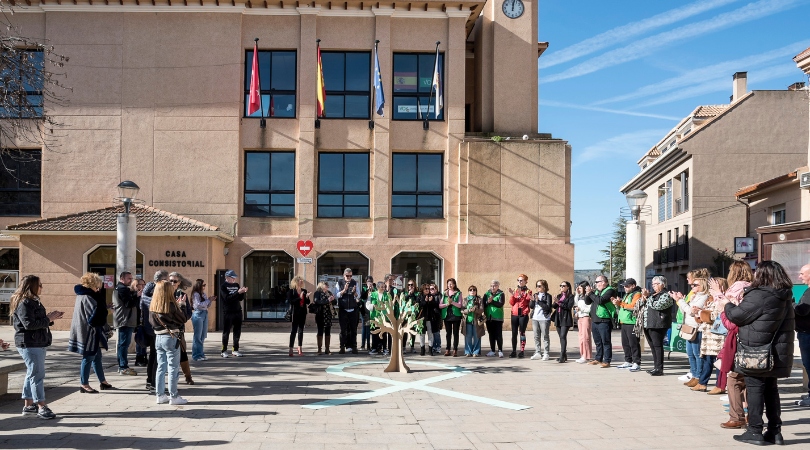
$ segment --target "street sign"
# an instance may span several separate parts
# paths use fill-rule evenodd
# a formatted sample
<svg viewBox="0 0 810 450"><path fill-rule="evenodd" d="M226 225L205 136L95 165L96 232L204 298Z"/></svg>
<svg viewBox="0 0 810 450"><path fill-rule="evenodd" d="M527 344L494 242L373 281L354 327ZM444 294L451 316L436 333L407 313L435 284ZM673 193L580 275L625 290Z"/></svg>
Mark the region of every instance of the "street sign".
<svg viewBox="0 0 810 450"><path fill-rule="evenodd" d="M297 263L300 264L312 264L313 260L313 258L297 258Z"/></svg>
<svg viewBox="0 0 810 450"><path fill-rule="evenodd" d="M297 248L300 254L305 257L312 251L314 245L313 244L311 240L310 240L305 241L301 240L297 242Z"/></svg>

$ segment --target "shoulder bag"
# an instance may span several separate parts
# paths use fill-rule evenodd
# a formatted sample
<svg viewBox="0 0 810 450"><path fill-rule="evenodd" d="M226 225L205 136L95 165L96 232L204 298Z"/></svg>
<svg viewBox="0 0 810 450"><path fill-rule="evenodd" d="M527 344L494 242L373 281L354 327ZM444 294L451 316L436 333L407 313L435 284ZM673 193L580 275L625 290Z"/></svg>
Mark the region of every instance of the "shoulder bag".
<svg viewBox="0 0 810 450"><path fill-rule="evenodd" d="M745 375L754 375L765 373L771 371L773 367L773 357L772 346L774 341L782 326L787 315L787 310L784 316L774 334L770 343L760 346L748 346L739 341L739 333L737 336L737 349L734 362L736 367L741 369Z"/></svg>
<svg viewBox="0 0 810 450"><path fill-rule="evenodd" d="M728 332L727 328L723 324L719 314L715 319L711 327L710 332L714 334L726 336Z"/></svg>
<svg viewBox="0 0 810 450"><path fill-rule="evenodd" d="M687 341L691 342L695 340L698 332L697 328L691 326L686 324L682 324L679 333L679 337Z"/></svg>

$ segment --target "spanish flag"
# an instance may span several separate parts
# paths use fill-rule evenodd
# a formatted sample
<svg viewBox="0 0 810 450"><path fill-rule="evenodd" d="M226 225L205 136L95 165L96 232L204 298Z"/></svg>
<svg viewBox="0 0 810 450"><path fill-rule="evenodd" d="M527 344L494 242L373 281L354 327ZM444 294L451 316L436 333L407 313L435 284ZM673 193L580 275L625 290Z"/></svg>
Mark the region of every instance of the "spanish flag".
<svg viewBox="0 0 810 450"><path fill-rule="evenodd" d="M317 117L323 117L325 114L325 97L326 97L324 80L323 75L322 62L319 41L318 39L317 50Z"/></svg>

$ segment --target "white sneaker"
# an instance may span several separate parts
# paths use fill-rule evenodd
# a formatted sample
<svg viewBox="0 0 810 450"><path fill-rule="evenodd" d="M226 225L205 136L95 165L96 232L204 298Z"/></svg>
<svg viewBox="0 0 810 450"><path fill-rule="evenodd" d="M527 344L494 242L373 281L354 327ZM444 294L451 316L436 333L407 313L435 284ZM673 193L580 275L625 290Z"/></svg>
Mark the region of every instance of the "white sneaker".
<svg viewBox="0 0 810 450"><path fill-rule="evenodd" d="M635 372L640 371L640 366L637 364L633 363L630 367L629 370L631 372Z"/></svg>
<svg viewBox="0 0 810 450"><path fill-rule="evenodd" d="M538 353L536 353L529 359L534 360L538 360L542 358L542 355Z"/></svg>
<svg viewBox="0 0 810 450"><path fill-rule="evenodd" d="M693 378L693 376L690 371L689 373L686 374L680 377L678 377L678 381L687 382Z"/></svg>
<svg viewBox="0 0 810 450"><path fill-rule="evenodd" d="M496 356L496 353L493 351L491 351L486 354L487 357L492 357Z"/></svg>
<svg viewBox="0 0 810 450"><path fill-rule="evenodd" d="M378 353L379 352L375 349L371 349L373 350L369 351L369 355L377 355Z"/></svg>
<svg viewBox="0 0 810 450"><path fill-rule="evenodd" d="M177 397L173 397L169 399L169 404L172 405L183 405L188 403L188 401L180 396L178 395Z"/></svg>
<svg viewBox="0 0 810 450"><path fill-rule="evenodd" d="M498 356L499 358L503 358L504 356L502 351L498 351Z"/></svg>
<svg viewBox="0 0 810 450"><path fill-rule="evenodd" d="M222 352L221 355L221 357L226 358L230 357L229 356L227 352Z"/></svg>
<svg viewBox="0 0 810 450"><path fill-rule="evenodd" d="M618 366L615 367L618 369L626 369L631 367L632 365L633 364L629 363L626 362Z"/></svg>
<svg viewBox="0 0 810 450"><path fill-rule="evenodd" d="M810 398L810 394L804 394L802 395L801 396L801 400L806 400L804 399Z"/></svg>
<svg viewBox="0 0 810 450"><path fill-rule="evenodd" d="M206 361L207 359L208 358L204 356L198 359L200 361Z"/></svg>
<svg viewBox="0 0 810 450"><path fill-rule="evenodd" d="M346 350L347 353L350 353L354 350L351 348L347 347Z"/></svg>
<svg viewBox="0 0 810 450"><path fill-rule="evenodd" d="M242 357L244 355L241 352L237 351L233 351L232 354L232 356L238 357Z"/></svg>
<svg viewBox="0 0 810 450"><path fill-rule="evenodd" d="M156 400L156 404L161 404L168 403L169 401L169 397L165 395L158 395Z"/></svg>
<svg viewBox="0 0 810 450"><path fill-rule="evenodd" d="M582 364L583 364L587 362L588 361L584 358L580 358L574 361L577 363Z"/></svg>
<svg viewBox="0 0 810 450"><path fill-rule="evenodd" d="M549 355L547 354L543 354L542 356L542 360L544 361L548 361L549 359Z"/></svg>

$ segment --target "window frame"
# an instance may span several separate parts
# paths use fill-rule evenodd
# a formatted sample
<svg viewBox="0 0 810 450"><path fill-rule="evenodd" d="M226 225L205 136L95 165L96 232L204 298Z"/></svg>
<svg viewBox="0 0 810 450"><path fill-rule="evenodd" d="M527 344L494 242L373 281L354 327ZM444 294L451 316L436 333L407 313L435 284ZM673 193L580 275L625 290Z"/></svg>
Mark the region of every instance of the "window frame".
<svg viewBox="0 0 810 450"><path fill-rule="evenodd" d="M26 214L17 212L9 214L4 214L0 209L0 217L42 217L42 184L43 180L42 155L42 150L38 149L17 149L5 148L0 150L0 158L8 152L33 153L31 162L36 162L39 166L39 185L35 188L30 188L20 187L23 177L13 174L12 170L20 174L20 167L21 161L11 161L15 163L13 170L7 162L0 165L0 170L5 175L0 175L10 177L17 186L16 188L6 188L0 187L0 193L29 193L36 192L38 195L38 200L36 208L37 212L35 213ZM11 205L25 205L30 203L18 202L12 202Z"/></svg>
<svg viewBox="0 0 810 450"><path fill-rule="evenodd" d="M24 95L28 99L33 96L40 96L39 105L35 105L28 100L24 101L20 98L17 99L17 103L16 114L10 114L6 115L9 109L0 108L4 112L0 114L0 119L5 120L27 118L35 119L44 117L44 79L34 80L41 84L38 90L30 90L26 89L24 94L16 90L13 91L13 97L20 95ZM26 54L39 53L41 56L39 69L40 73L44 72L45 60L44 50L37 48L15 48L13 51L19 56ZM17 75L14 79L24 87L27 83L29 87L33 87L34 83L27 82L23 80L23 74L19 71L19 65L16 69ZM27 115L22 109L24 105L28 105L35 114Z"/></svg>
<svg viewBox="0 0 810 450"><path fill-rule="evenodd" d="M242 205L242 217L261 217L284 218L292 218L296 217L296 213L297 201L295 188L296 178L296 152L292 150L246 150L243 167L243 182ZM247 187L247 170L248 172L247 155L250 153L258 154L263 153L270 155L270 175L272 175L272 153L287 153L293 155L293 190L279 190L275 191L271 188L266 191L248 190ZM276 206L293 206L293 214L289 216L287 215L275 215L271 214L265 215L255 215L247 214L247 210L246 195L251 194L266 194L270 196L271 200L267 207L273 207L272 198L273 194L293 194L293 204L280 204ZM272 180L269 185L272 186Z"/></svg>
<svg viewBox="0 0 810 450"><path fill-rule="evenodd" d="M391 197L390 208L391 218L398 219L445 220L444 199L445 186L444 174L445 152L394 152L391 158ZM436 191L422 192L419 191L419 161L421 155L440 155L440 182L441 190L437 193ZM416 191L395 191L394 188L395 183L394 178L397 172L394 161L397 155L414 155L416 158ZM419 197L425 195L441 195L441 217L419 216ZM413 207L416 212L413 217L399 216L394 215L393 195L412 195L416 197L416 203Z"/></svg>
<svg viewBox="0 0 810 450"><path fill-rule="evenodd" d="M247 48L244 53L245 57L244 64L243 80L248 84L244 90L243 95L242 119L297 119L299 110L297 91L298 91L297 65L298 61L297 49L278 49L266 50L258 49L259 55L259 70L261 75L261 53L270 53L270 63L266 70L270 70L271 89L265 89L262 85L259 93L262 106L262 116L258 117L247 115L247 104L250 91L249 82L249 70L252 70L252 56L253 48ZM291 52L294 58L293 69L293 77L295 89L291 91L289 90L277 90L272 88L272 70L273 58L271 54L275 52ZM264 116L264 109L263 96L268 94L271 103L274 95L291 95L294 97L295 115L289 117L270 116L270 104L267 105L267 114Z"/></svg>
<svg viewBox="0 0 810 450"><path fill-rule="evenodd" d="M349 51L339 50L321 50L321 55L330 54L343 54L344 64L344 90L330 90L329 83L325 83L327 103L330 96L343 96L344 100L343 117L330 117L328 107L325 111L325 115L318 118L320 119L339 120L369 120L372 118L371 111L372 99L373 95L372 88L372 68L371 51L353 50ZM345 90L347 74L346 54L364 54L368 56L369 69L367 83L368 91L355 91ZM368 95L368 101L365 110L367 115L363 117L345 117L346 108L345 97L348 95Z"/></svg>
<svg viewBox="0 0 810 450"><path fill-rule="evenodd" d="M421 122L426 121L424 117L418 119L418 113L416 118L396 118L395 105L397 98L418 98L424 94L420 95L418 88L419 72L419 55L428 55L435 56L435 52L392 52L391 98L392 96L391 105L392 110L391 115L391 120L396 121L415 122ZM394 89L396 78L396 74L393 69L396 63L396 57L399 55L413 55L417 56L417 90L414 92L396 92ZM441 80L442 91L445 92L445 61L446 63L445 52L440 51L439 55L441 62L439 68ZM443 105L440 118L436 118L435 113L431 119L430 108L431 104L428 104L427 117L427 122L446 122L446 117L445 112L447 108ZM430 102L436 102L434 96ZM435 57L433 63L435 66Z"/></svg>
<svg viewBox="0 0 810 450"><path fill-rule="evenodd" d="M318 161L317 174L318 180L316 196L315 214L316 218L323 219L367 219L371 218L371 196L370 185L371 163L371 152L329 151L322 151L317 153ZM322 191L321 186L321 155L341 155L343 164L343 176L345 177L345 157L347 154L362 155L366 155L367 159L367 171L368 175L365 179L366 185L366 191L345 191L345 178L343 180L343 191ZM345 213L346 204L345 195L366 195L368 198L368 214L363 217L347 217ZM338 217L332 216L321 216L320 211L320 195L341 195L343 199L340 207L342 210L342 215ZM347 205L351 207L356 207L359 205ZM331 207L337 207L333 205L324 205Z"/></svg>

